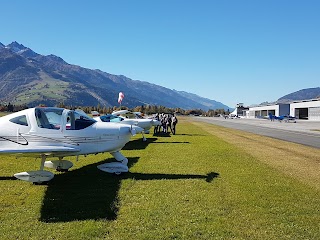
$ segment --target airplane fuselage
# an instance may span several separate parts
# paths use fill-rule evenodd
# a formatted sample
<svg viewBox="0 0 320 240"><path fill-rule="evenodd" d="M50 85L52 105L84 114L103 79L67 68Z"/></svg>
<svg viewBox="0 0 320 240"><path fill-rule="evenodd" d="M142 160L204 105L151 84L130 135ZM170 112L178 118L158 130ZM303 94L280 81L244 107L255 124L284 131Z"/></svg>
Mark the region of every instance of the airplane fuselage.
<svg viewBox="0 0 320 240"><path fill-rule="evenodd" d="M41 157L40 169L36 171L21 172L13 175L17 178L29 182L38 183L50 181L55 176L51 172L44 170L44 167L53 168L59 171L66 171L74 165L69 160L63 160L63 157L84 155L108 152L115 158L117 162L107 163L96 166L101 170L106 172L119 174L123 172L128 172L128 159L120 153L121 148L130 140L131 135L138 131L142 131L140 127L123 124L98 122L81 112L59 108L42 108L38 107L17 112L0 118L0 154L13 154L21 156L30 156ZM45 161L49 157L58 157L58 160L50 161Z"/></svg>
<svg viewBox="0 0 320 240"><path fill-rule="evenodd" d="M55 148L59 149L67 148L74 149L74 151L57 151L51 154L51 156L59 156L84 155L93 153L118 151L129 141L131 136L130 131L131 125L107 124L101 122L97 122L92 119L87 119L82 116L77 116L76 112L70 110L55 108L33 108L14 113L0 118L0 152L15 153L23 155L25 153L30 153L39 149L45 153L45 148L51 149Z"/></svg>

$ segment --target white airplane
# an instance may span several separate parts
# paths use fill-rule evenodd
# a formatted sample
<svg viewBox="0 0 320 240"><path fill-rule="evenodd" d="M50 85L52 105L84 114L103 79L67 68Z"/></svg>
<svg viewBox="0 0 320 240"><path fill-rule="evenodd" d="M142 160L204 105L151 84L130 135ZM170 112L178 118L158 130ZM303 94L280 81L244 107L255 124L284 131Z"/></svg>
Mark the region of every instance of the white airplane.
<svg viewBox="0 0 320 240"><path fill-rule="evenodd" d="M160 125L160 121L153 119L147 119L141 116L139 112L132 112L128 110L122 110L118 111L114 111L112 114L112 115L119 116L123 118L123 121L131 121L133 120L137 122L138 124L136 125L144 129L144 133L148 133L152 126L158 126ZM146 140L144 137L144 141Z"/></svg>
<svg viewBox="0 0 320 240"><path fill-rule="evenodd" d="M53 168L59 171L66 171L73 166L72 162L62 159L68 156L74 156L85 155L109 152L118 162L105 163L98 166L99 169L106 172L119 174L123 172L128 172L128 159L119 152L130 139L131 135L144 130L139 127L130 125L110 124L106 124L102 122L98 122L81 112L60 108L45 108L39 107L24 110L4 116L0 118L0 154L13 154L24 157L41 157L41 161L40 170L17 173L13 175L19 179L35 183L39 183L49 181L54 177L53 173L43 170L46 167ZM59 160L46 161L47 157L57 157Z"/></svg>
<svg viewBox="0 0 320 240"><path fill-rule="evenodd" d="M134 119L122 118L124 117L114 115L112 114L105 114L107 115L97 116L96 116L92 118L99 122L109 122L125 124L134 125L138 126L138 121L137 121Z"/></svg>
<svg viewBox="0 0 320 240"><path fill-rule="evenodd" d="M156 126L160 125L160 121L153 119L146 119L141 116L140 113L136 112L132 112L127 110L119 110L121 111L116 111L111 114L104 115L102 116L94 117L95 120L102 122L116 122L120 123L125 124L135 125L140 127L143 128L142 137L143 135L143 141L147 141L144 135L144 133L149 133L149 131L152 126Z"/></svg>
<svg viewBox="0 0 320 240"><path fill-rule="evenodd" d="M123 124L135 125L138 126L139 122L132 119L124 118L120 116L116 116L111 114L105 114L107 115L99 116L94 117L95 120L99 122L109 122ZM143 137L143 141L146 141L146 139L144 135L144 128L142 132L141 130L141 133Z"/></svg>

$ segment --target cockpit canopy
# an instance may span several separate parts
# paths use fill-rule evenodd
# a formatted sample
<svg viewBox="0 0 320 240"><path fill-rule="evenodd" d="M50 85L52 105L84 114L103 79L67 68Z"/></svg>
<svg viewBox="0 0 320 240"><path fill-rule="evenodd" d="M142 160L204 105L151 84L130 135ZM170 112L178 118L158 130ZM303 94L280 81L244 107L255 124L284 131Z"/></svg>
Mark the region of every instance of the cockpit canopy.
<svg viewBox="0 0 320 240"><path fill-rule="evenodd" d="M64 123L67 130L80 130L88 127L95 123L96 121L88 116L83 112L76 111L72 110L65 110L68 112L64 112L64 109L60 108L36 108L35 111L36 122L40 128L52 129L59 130Z"/></svg>
<svg viewBox="0 0 320 240"><path fill-rule="evenodd" d="M107 114L107 115L100 116L101 121L104 122L120 122L124 120L122 117L119 117L111 114Z"/></svg>

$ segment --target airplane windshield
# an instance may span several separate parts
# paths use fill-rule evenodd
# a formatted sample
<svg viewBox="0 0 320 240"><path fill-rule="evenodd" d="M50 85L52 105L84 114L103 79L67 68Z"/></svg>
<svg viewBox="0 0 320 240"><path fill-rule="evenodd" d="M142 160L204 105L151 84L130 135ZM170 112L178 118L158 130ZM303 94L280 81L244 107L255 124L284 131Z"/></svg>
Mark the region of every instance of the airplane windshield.
<svg viewBox="0 0 320 240"><path fill-rule="evenodd" d="M69 130L80 130L88 127L95 123L96 121L88 116L83 112L77 111L71 111L68 113L66 129Z"/></svg>
<svg viewBox="0 0 320 240"><path fill-rule="evenodd" d="M144 119L144 117L138 114L135 114L135 118L138 119Z"/></svg>
<svg viewBox="0 0 320 240"><path fill-rule="evenodd" d="M108 114L100 117L101 121L106 122L119 122L123 120L123 118L115 116L111 114Z"/></svg>

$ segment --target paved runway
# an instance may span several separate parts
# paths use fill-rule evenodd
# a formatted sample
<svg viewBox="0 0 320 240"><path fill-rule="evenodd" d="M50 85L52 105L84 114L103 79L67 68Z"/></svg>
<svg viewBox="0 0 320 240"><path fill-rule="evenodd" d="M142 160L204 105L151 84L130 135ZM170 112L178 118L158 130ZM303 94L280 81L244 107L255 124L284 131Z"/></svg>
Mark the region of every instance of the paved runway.
<svg viewBox="0 0 320 240"><path fill-rule="evenodd" d="M245 131L257 134L274 138L305 145L317 148L320 148L320 121L313 121L299 120L295 123L288 123L276 121L272 122L270 120L262 119L247 119L243 118L233 119L225 119L221 117L194 117L193 120L200 121L226 127Z"/></svg>

